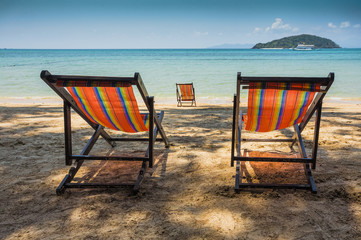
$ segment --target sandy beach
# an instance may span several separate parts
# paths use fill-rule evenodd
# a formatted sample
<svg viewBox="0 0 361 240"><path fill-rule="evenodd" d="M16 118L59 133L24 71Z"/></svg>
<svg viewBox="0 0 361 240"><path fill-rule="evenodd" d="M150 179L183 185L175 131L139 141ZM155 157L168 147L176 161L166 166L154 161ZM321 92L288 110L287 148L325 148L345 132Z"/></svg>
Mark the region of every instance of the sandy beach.
<svg viewBox="0 0 361 240"><path fill-rule="evenodd" d="M0 239L235 239L361 239L361 104L352 102L326 102L323 109L317 167L313 173L318 189L317 194L302 190L271 190L234 192L234 182L235 168L230 166L232 111L231 103L224 105L207 105L201 102L198 107L177 108L175 104L156 105L157 109L166 111L163 125L172 146L167 150L161 142L155 145L156 164L147 173L138 195L132 196L130 189L71 189L61 196L55 195L55 189L68 171L64 161L63 114L62 104L28 100L24 102L0 102ZM138 165L133 163L107 163L96 161L86 163L77 176L78 181L104 181L119 182L130 181L137 175ZM255 175L263 176L262 181L285 181L284 176L290 176L293 181L302 181L302 172L298 180L299 166L264 164L260 165L248 165ZM147 146L134 144L129 145L119 144L113 149L101 138L92 150L92 154L142 154ZM73 113L73 153L79 153L93 132L82 119ZM249 143L243 147L251 150L293 153L287 144ZM313 130L312 122L303 133L306 145L310 151ZM256 135L279 137L292 136L292 130L286 129L278 132ZM246 135L255 138L252 133Z"/></svg>

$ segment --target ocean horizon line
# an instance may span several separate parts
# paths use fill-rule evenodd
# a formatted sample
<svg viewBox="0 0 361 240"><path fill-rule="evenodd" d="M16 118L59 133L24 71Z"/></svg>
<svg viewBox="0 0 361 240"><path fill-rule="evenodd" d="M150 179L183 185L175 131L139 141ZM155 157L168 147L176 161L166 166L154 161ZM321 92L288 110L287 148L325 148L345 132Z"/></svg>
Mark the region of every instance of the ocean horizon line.
<svg viewBox="0 0 361 240"><path fill-rule="evenodd" d="M283 49L277 48L258 49L248 48L215 48L211 47L199 48L4 48L3 46L0 50L244 50L242 49L249 50L257 50L255 51L264 50L292 50L288 48L281 48ZM350 47L330 48L321 48L319 49L326 50L349 49L361 49L361 45L360 47Z"/></svg>

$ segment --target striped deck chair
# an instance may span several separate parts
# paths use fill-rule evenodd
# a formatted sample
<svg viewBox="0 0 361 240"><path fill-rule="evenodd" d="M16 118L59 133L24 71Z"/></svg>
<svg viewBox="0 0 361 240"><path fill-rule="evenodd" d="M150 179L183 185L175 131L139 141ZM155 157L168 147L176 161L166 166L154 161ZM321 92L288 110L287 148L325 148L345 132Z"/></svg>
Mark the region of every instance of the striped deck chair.
<svg viewBox="0 0 361 240"><path fill-rule="evenodd" d="M149 96L145 88L142 80L139 74L135 72L134 77L105 77L85 76L53 75L44 69L40 76L48 86L56 92L64 100L65 159L65 165L73 165L73 160L76 166L70 168L69 172L56 190L57 195L63 194L66 188L78 188L121 187L125 184L105 184L83 183L72 183L75 176L84 161L89 160L122 161L138 161L142 162L140 171L135 184L131 184L134 193L138 193L140 185L143 180L147 165L152 168L154 163L153 150L155 141L163 141L166 147L169 147L169 143L165 133L161 125L164 115L163 111L157 114L154 108L154 98ZM145 153L145 157L117 156L101 156L89 155L92 148L98 139L101 135L113 148L116 141L144 141L148 142L148 148ZM90 139L79 155L74 155L72 152L71 108L85 120L95 131ZM115 130L130 133L148 132L148 137L118 138L111 137L105 130L106 127ZM143 114L139 112L138 105L132 88L133 84L137 87L147 109L147 113ZM157 138L157 133L160 133L161 138Z"/></svg>
<svg viewBox="0 0 361 240"><path fill-rule="evenodd" d="M307 189L316 194L317 190L311 171L310 164L312 164L312 169L316 169L316 164L320 123L322 106L322 101L334 80L334 74L330 73L328 77L323 78L307 77L245 77L238 73L237 78L237 93L234 97L231 158L231 166L233 167L236 160L236 178L235 189L237 193L242 188L292 188ZM245 161L274 162L303 163L308 184L259 184L246 182L242 182L242 176L240 176L240 163ZM241 156L241 141L254 142L290 142L291 148L296 142L299 150L300 158L278 158ZM267 132L292 127L295 132L292 139L251 139L241 138L242 122L245 126L245 130L257 132ZM307 156L301 133L314 114L316 114L315 121L312 154L311 158ZM240 99L241 85L243 89L248 89L248 105L247 114L242 114L240 107Z"/></svg>
<svg viewBox="0 0 361 240"><path fill-rule="evenodd" d="M182 104L185 102L191 102L191 105L189 106L196 106L195 94L195 90L193 84L194 83L188 83L178 84L177 82L176 86L177 102L178 102L177 105L178 107L183 105Z"/></svg>

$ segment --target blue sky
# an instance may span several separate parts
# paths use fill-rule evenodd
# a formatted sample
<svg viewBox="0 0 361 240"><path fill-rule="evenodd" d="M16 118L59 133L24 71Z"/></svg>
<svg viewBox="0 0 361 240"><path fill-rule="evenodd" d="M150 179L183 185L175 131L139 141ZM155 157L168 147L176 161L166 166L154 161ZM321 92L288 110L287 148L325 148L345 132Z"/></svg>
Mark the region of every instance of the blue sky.
<svg viewBox="0 0 361 240"><path fill-rule="evenodd" d="M340 0L334 1L286 0L282 1L270 0L159 0L58 0L0 0L0 48L54 48L58 49L71 48L189 48L204 48L225 43L238 44L253 44L269 41L287 36L302 34L312 34L332 39L342 47L361 47L361 0Z"/></svg>

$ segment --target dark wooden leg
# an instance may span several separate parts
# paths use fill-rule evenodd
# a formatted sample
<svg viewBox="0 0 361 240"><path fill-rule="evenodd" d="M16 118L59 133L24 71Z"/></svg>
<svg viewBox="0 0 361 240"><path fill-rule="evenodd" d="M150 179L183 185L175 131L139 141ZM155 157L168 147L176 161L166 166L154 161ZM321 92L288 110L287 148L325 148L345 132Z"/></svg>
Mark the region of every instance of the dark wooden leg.
<svg viewBox="0 0 361 240"><path fill-rule="evenodd" d="M64 105L63 109L64 113L64 127L65 145L65 164L69 166L70 165L72 165L72 160L70 157L72 154L72 146L71 127L71 113L70 104L66 101L64 101Z"/></svg>
<svg viewBox="0 0 361 240"><path fill-rule="evenodd" d="M313 161L312 165L312 169L315 169L316 167L317 154L318 148L319 132L321 119L322 103L323 102L321 102L316 112L315 126L314 131L313 147L312 152L312 157Z"/></svg>
<svg viewBox="0 0 361 240"><path fill-rule="evenodd" d="M299 127L296 123L294 126L295 134L299 149L300 153L302 158L307 158L307 156L304 145L300 130L299 131Z"/></svg>
<svg viewBox="0 0 361 240"><path fill-rule="evenodd" d="M304 164L305 174L312 193L317 193L317 189L312 175L312 172L309 166L309 162ZM300 130L298 124L294 125L295 133L298 145L299 150L301 155L301 157L306 158L306 152L305 150L303 141Z"/></svg>
<svg viewBox="0 0 361 240"><path fill-rule="evenodd" d="M238 96L234 95L233 108L233 114L232 131L232 137L231 154L231 167L235 166L234 165L234 159L235 143L235 139L236 123L236 97Z"/></svg>
<svg viewBox="0 0 361 240"><path fill-rule="evenodd" d="M158 128L155 124L153 132L153 144L154 144L157 138L156 138L158 134L159 130L158 132ZM162 111L158 114L157 115L157 116L160 122L161 123L164 117L164 111ZM149 155L150 146L148 144L148 148L146 152L145 157L148 157Z"/></svg>
<svg viewBox="0 0 361 240"><path fill-rule="evenodd" d="M153 167L154 159L153 153L154 147L154 116L154 99L153 97L149 97L147 98L150 109L149 124L149 155L148 153L149 161L149 167Z"/></svg>
<svg viewBox="0 0 361 240"><path fill-rule="evenodd" d="M241 155L241 141L242 137L241 139L242 122L242 113L240 110L239 115L240 113L239 118L239 120L237 125L238 129L237 128L238 133L237 144L237 157L240 157Z"/></svg>
<svg viewBox="0 0 361 240"><path fill-rule="evenodd" d="M147 167L147 166L146 162L143 162L137 178L137 180L133 188L133 194L137 194L139 192L140 186L143 181L144 177Z"/></svg>
<svg viewBox="0 0 361 240"><path fill-rule="evenodd" d="M243 176L240 176L240 162L238 159L236 162L236 168L235 183L235 192L238 193L240 192L240 178Z"/></svg>
<svg viewBox="0 0 361 240"><path fill-rule="evenodd" d="M312 193L316 194L317 192L317 188L312 175L312 172L308 163L305 163L304 165L306 177L307 177L308 183L310 185L310 189Z"/></svg>

